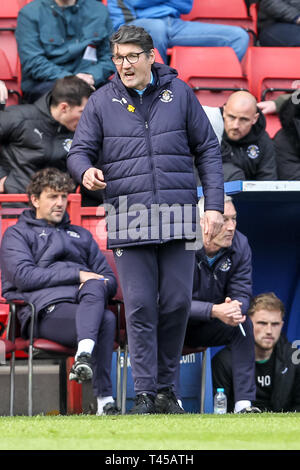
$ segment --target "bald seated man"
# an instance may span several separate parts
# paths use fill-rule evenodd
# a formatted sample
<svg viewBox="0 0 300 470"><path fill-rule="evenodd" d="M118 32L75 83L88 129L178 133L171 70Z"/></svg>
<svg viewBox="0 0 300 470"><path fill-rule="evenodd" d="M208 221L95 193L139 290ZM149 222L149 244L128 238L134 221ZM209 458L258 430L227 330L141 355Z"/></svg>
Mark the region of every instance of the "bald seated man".
<svg viewBox="0 0 300 470"><path fill-rule="evenodd" d="M238 91L231 94L223 108L217 108L216 114L221 113L223 117L224 129L221 144L224 174L224 181L243 180L255 180L259 181L268 180L277 180L277 172L274 148L273 142L266 131L266 121L264 115L257 106L256 98L250 93L246 91Z"/></svg>

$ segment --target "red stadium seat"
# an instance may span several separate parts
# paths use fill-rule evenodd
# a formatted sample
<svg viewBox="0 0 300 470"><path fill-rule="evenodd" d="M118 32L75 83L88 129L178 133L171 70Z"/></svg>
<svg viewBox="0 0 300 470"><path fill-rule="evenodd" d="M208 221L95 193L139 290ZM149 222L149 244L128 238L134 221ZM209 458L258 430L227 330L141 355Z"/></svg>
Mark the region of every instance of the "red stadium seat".
<svg viewBox="0 0 300 470"><path fill-rule="evenodd" d="M11 68L11 73L16 85L11 88L21 93L20 83L21 81L21 70L20 66L16 39L15 36L15 31L17 24L17 18L19 11L29 0L12 0L8 1L2 0L0 2L0 48L4 51ZM17 100L16 96L6 104L17 104ZM1 68L2 62L0 65L0 74L2 74Z"/></svg>
<svg viewBox="0 0 300 470"><path fill-rule="evenodd" d="M266 122L266 130L270 137L273 138L277 132L277 131L281 129L281 123L278 115L276 114L267 114L266 116L265 114Z"/></svg>
<svg viewBox="0 0 300 470"><path fill-rule="evenodd" d="M11 0L7 1L3 0L0 3L0 27L6 26L7 27L11 27L15 28L17 23L17 19L18 13L20 9L23 5L17 0Z"/></svg>
<svg viewBox="0 0 300 470"><path fill-rule="evenodd" d="M18 63L19 59L16 39L14 29L4 28L0 27L0 47L5 53L9 62L13 76L18 78Z"/></svg>
<svg viewBox="0 0 300 470"><path fill-rule="evenodd" d="M8 99L5 106L8 106L14 104L19 104L21 100L21 93L20 84L18 78L14 76L8 59L6 55L2 49L0 49L0 80L3 80L8 90ZM1 33L0 36L1 38Z"/></svg>
<svg viewBox="0 0 300 470"><path fill-rule="evenodd" d="M13 80L14 77L13 76L12 70L6 55L2 49L0 49L0 79L5 81L8 80Z"/></svg>
<svg viewBox="0 0 300 470"><path fill-rule="evenodd" d="M249 82L250 91L259 101L275 99L283 92L293 90L299 88L300 84L300 47L249 47L247 54L246 66L246 72Z"/></svg>
<svg viewBox="0 0 300 470"><path fill-rule="evenodd" d="M175 46L172 50L170 65L176 69L180 78L192 87L202 105L215 106L222 106L232 92L242 89L248 89L248 82L246 77L243 72L242 67L235 53L231 47L183 47Z"/></svg>
<svg viewBox="0 0 300 470"><path fill-rule="evenodd" d="M191 11L188 14L180 16L183 20L198 21L210 23L225 24L237 26L241 26L249 32L254 42L256 41L257 31L257 12L255 4L250 6L250 13L249 15L244 0L229 0L231 1L223 0L195 0Z"/></svg>

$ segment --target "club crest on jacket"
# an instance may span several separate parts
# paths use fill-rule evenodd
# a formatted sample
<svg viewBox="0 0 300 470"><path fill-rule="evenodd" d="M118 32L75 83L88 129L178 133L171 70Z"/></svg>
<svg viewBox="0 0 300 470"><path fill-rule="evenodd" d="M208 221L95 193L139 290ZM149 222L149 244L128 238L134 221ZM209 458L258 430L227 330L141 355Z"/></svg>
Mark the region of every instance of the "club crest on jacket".
<svg viewBox="0 0 300 470"><path fill-rule="evenodd" d="M167 103L171 102L173 99L173 94L170 90L166 89L161 92L160 99L162 102Z"/></svg>

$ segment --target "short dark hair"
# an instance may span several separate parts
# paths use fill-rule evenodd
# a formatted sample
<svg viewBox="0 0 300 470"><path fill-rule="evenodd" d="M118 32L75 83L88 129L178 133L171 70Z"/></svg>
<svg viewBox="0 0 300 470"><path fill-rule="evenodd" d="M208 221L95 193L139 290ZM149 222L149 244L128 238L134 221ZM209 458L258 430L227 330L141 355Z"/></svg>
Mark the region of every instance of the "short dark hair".
<svg viewBox="0 0 300 470"><path fill-rule="evenodd" d="M84 97L88 99L93 92L94 91L88 83L81 79L76 76L66 76L56 81L53 88L51 92L51 100L50 104L53 106L58 106L59 103L63 102L67 102L71 106L80 106Z"/></svg>
<svg viewBox="0 0 300 470"><path fill-rule="evenodd" d="M75 189L75 185L72 179L69 174L61 171L53 167L45 168L40 170L32 175L31 180L27 188L27 193L29 200L30 205L32 206L31 201L31 196L33 195L38 198L39 198L41 194L44 189L49 188L55 191L61 192L72 193Z"/></svg>
<svg viewBox="0 0 300 470"><path fill-rule="evenodd" d="M249 317L253 316L256 311L263 309L271 311L271 310L280 311L282 319L284 318L285 314L285 308L283 302L272 292L266 292L268 293L263 293L256 296L252 299L248 312Z"/></svg>
<svg viewBox="0 0 300 470"><path fill-rule="evenodd" d="M111 52L114 53L114 48L115 44L124 44L131 43L135 44L139 46L147 53L149 53L151 49L154 49L154 46L152 38L148 32L144 28L133 25L124 25L119 28L117 32L114 33L110 39Z"/></svg>

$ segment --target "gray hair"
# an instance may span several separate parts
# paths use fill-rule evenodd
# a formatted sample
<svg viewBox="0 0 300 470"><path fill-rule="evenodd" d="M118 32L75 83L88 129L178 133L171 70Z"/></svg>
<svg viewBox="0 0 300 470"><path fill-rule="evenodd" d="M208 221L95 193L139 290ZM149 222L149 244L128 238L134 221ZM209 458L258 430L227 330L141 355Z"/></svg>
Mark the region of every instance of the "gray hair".
<svg viewBox="0 0 300 470"><path fill-rule="evenodd" d="M199 211L200 219L204 217L204 212L205 197L203 196L199 199L198 203L198 207ZM233 204L233 200L232 197L226 194L224 196L224 204L229 203L227 202L232 202Z"/></svg>

